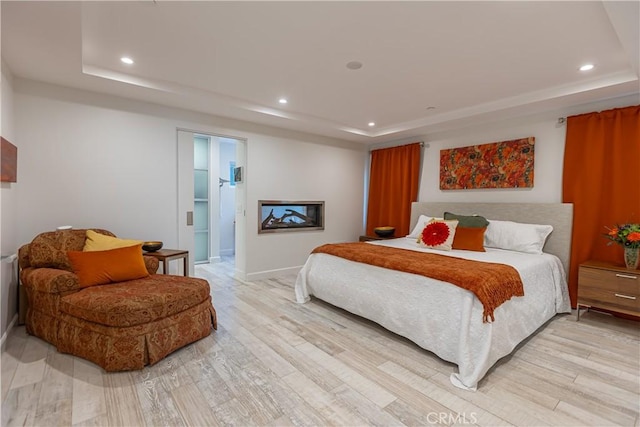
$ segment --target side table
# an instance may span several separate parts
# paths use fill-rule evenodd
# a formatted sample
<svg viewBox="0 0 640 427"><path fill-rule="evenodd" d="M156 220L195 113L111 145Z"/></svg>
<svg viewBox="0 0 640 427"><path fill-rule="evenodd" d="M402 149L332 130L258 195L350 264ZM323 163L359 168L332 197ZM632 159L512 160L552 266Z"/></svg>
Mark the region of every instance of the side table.
<svg viewBox="0 0 640 427"><path fill-rule="evenodd" d="M616 312L634 316L640 316L640 271L626 269L621 266L606 262L592 260L582 263L579 267L577 308L577 320L579 321L581 308L597 307Z"/></svg>
<svg viewBox="0 0 640 427"><path fill-rule="evenodd" d="M385 237L376 236L368 235L361 235L359 238L359 242L374 241L391 239L395 238L395 236Z"/></svg>
<svg viewBox="0 0 640 427"><path fill-rule="evenodd" d="M183 266L184 276L189 276L189 252L186 250L162 249L157 251L151 252L143 252L143 256L150 256L156 258L162 262L163 268L163 274L168 274L169 270L169 261L180 259L183 259Z"/></svg>

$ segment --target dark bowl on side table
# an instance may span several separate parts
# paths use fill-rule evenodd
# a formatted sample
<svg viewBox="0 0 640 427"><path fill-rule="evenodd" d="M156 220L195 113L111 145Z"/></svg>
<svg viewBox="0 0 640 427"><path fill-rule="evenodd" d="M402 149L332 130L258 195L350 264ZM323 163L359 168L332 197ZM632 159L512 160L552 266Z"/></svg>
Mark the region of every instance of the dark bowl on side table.
<svg viewBox="0 0 640 427"><path fill-rule="evenodd" d="M377 236L382 237L391 237L393 236L395 232L395 228L390 226L381 226L383 227L378 227L374 228L374 232Z"/></svg>
<svg viewBox="0 0 640 427"><path fill-rule="evenodd" d="M163 245L163 242L159 241L147 241L149 242L144 242L142 246L142 249L147 252L153 252L157 251L161 249Z"/></svg>

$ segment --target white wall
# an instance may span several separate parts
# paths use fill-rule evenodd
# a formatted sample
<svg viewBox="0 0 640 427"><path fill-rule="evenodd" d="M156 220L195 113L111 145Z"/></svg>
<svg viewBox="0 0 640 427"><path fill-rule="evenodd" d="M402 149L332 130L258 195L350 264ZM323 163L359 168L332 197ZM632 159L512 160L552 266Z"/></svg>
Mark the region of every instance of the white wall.
<svg viewBox="0 0 640 427"><path fill-rule="evenodd" d="M252 238L246 240L251 242L247 248L247 279L254 279L290 270L291 265L302 266L312 249L320 243L347 241L355 241L362 232L362 208L365 152L336 147L330 147L306 143L294 143L290 140L269 138L258 141L248 140L247 178L249 183L247 213L247 232ZM325 201L325 229L321 231L307 231L258 234L258 200Z"/></svg>
<svg viewBox="0 0 640 427"><path fill-rule="evenodd" d="M556 118L513 125L488 126L464 131L452 132L442 135L432 135L428 141L429 147L423 150L423 166L419 196L419 200L424 201L504 202L530 202L534 203L551 202L561 202L563 160L566 125L557 125ZM439 172L440 150L458 147L530 137L535 136L534 179L534 187L526 189L439 190Z"/></svg>
<svg viewBox="0 0 640 427"><path fill-rule="evenodd" d="M28 242L37 234L64 224L80 227L104 227L120 236L145 240L162 240L168 248L175 247L177 240L176 128L183 128L206 133L238 137L247 140L246 191L247 196L246 275L301 266L312 248L328 241L353 240L361 232L363 147L355 144L124 99L20 79L16 79L15 90L16 133L21 141L28 141L19 158L21 196L18 205L19 221L17 238L20 243ZM257 202L259 198L325 199L329 208L327 228L324 233L292 233L264 238L257 235Z"/></svg>
<svg viewBox="0 0 640 427"><path fill-rule="evenodd" d="M71 225L75 228L98 227L107 229L122 237L144 240L163 240L166 247L175 247L177 239L176 176L177 171L176 148L176 124L168 120L131 112L23 93L16 91L16 131L22 141L29 141L20 154L21 192L18 209L21 218L18 237L21 243L29 242L38 233L52 230L61 225Z"/></svg>
<svg viewBox="0 0 640 427"><path fill-rule="evenodd" d="M18 183L9 183L3 182L0 186L0 251L3 259L0 263L0 333L3 343L9 326L14 320L17 312L17 261L11 256L17 253L18 245L16 236L17 220L17 207ZM11 72L3 62L1 68L1 83L0 87L1 109L1 117L0 134L18 148L18 158L20 159L24 147L14 133L14 93ZM22 176L20 168L18 168L18 182Z"/></svg>
<svg viewBox="0 0 640 427"><path fill-rule="evenodd" d="M625 97L587 104L525 117L424 135L400 141L394 141L376 145L376 148L419 141L424 141L422 169L418 201L444 202L516 202L553 203L562 202L562 179L566 125L557 123L560 117L634 105L640 102L637 95ZM531 136L535 137L534 187L530 189L489 189L467 190L439 190L439 150L522 138Z"/></svg>

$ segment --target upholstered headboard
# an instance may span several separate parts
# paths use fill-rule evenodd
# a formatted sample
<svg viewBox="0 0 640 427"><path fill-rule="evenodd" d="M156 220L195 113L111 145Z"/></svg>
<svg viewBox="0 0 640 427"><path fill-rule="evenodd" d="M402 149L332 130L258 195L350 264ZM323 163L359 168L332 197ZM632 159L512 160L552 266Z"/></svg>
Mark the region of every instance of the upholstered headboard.
<svg viewBox="0 0 640 427"><path fill-rule="evenodd" d="M567 274L569 270L573 216L573 205L569 203L460 203L438 202L413 202L411 216L411 229L416 225L419 215L425 215L433 217L442 217L445 211L465 215L471 215L475 214L483 216L488 219L513 221L523 223L552 225L554 229L547 239L543 250L558 257L561 261Z"/></svg>

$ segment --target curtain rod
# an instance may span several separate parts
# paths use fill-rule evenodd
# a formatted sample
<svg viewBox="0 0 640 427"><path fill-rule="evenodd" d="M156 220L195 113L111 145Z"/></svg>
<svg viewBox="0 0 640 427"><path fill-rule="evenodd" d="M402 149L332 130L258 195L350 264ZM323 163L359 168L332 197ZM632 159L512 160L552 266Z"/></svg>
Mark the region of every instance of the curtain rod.
<svg viewBox="0 0 640 427"><path fill-rule="evenodd" d="M368 151L370 152L375 150L382 149L393 148L402 146L406 145L410 145L416 143L417 143L422 147L429 148L430 146L429 144L424 142L425 141L416 141L418 142L414 142L406 144L401 144L392 146L384 147L372 148Z"/></svg>

